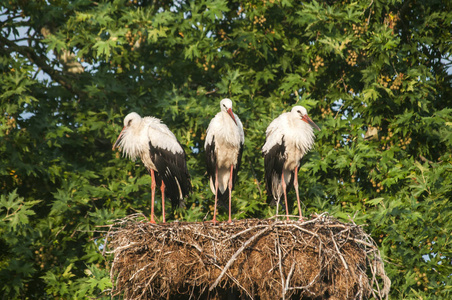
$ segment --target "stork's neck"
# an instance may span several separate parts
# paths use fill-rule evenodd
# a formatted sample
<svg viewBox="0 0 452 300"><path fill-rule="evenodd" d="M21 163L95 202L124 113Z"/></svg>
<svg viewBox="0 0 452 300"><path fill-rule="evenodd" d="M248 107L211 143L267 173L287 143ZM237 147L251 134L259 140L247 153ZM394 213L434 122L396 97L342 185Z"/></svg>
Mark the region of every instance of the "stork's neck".
<svg viewBox="0 0 452 300"><path fill-rule="evenodd" d="M146 134L147 132L147 126L142 126L144 125L141 121L140 123L129 127L125 129L120 145L123 150L124 154L129 158L134 159L141 156L146 150L148 146L148 139Z"/></svg>
<svg viewBox="0 0 452 300"><path fill-rule="evenodd" d="M226 127L225 129L230 128L228 127L232 128L237 127L237 125L229 114L226 110L222 110L222 111L221 115L223 120L222 120Z"/></svg>
<svg viewBox="0 0 452 300"><path fill-rule="evenodd" d="M221 116L222 120L221 124L224 126L216 133L220 135L223 137L224 141L234 146L238 146L240 143L240 130L238 124L236 124L229 114L225 111L222 111ZM238 120L237 116L235 120Z"/></svg>

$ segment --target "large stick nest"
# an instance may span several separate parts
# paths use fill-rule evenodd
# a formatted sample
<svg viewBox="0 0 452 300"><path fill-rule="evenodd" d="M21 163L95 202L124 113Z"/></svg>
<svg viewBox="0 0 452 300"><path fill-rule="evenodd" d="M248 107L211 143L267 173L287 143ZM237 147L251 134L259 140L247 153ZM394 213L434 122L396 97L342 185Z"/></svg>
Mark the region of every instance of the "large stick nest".
<svg viewBox="0 0 452 300"><path fill-rule="evenodd" d="M288 299L292 297L299 299L365 299L371 297L382 300L389 293L390 281L385 274L379 252L373 240L360 226L340 222L326 214L322 214L305 221L282 221L271 219L264 220L248 219L214 225L210 222L151 224L145 221L139 222L143 215L133 215L117 221L112 225L108 235L110 241L109 246L113 255L111 274L113 285L112 295L121 295L125 299L230 299L238 296L245 299Z"/></svg>

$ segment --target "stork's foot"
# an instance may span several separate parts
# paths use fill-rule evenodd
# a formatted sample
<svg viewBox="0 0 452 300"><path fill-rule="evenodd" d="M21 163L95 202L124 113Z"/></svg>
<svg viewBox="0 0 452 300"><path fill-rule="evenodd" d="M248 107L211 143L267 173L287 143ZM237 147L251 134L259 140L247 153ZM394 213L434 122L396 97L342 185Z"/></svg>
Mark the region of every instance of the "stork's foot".
<svg viewBox="0 0 452 300"><path fill-rule="evenodd" d="M218 221L217 222L216 218L213 219L209 221L204 221L208 223L213 223L213 225L217 225Z"/></svg>

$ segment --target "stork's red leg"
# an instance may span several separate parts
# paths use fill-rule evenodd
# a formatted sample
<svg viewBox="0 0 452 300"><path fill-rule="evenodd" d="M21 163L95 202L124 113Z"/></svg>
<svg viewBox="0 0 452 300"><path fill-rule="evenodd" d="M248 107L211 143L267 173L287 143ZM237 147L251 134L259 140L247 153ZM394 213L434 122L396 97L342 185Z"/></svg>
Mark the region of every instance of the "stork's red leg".
<svg viewBox="0 0 452 300"><path fill-rule="evenodd" d="M218 167L216 167L215 176L215 197L214 212L213 221L212 219L213 224L216 224L217 221L216 220L217 205L218 191Z"/></svg>
<svg viewBox="0 0 452 300"><path fill-rule="evenodd" d="M287 198L286 185L284 178L284 172L283 170L281 177L281 182L283 190L285 202L286 210L286 220L289 221L289 214Z"/></svg>
<svg viewBox="0 0 452 300"><path fill-rule="evenodd" d="M151 216L150 223L156 223L154 219L154 208L155 194L155 190L156 184L155 179L154 170L151 169L150 174L151 172Z"/></svg>
<svg viewBox="0 0 452 300"><path fill-rule="evenodd" d="M228 187L229 191L229 214L228 223L230 223L232 222L231 215L232 198L232 187L233 169L233 165L231 165L230 170L230 175Z"/></svg>
<svg viewBox="0 0 452 300"><path fill-rule="evenodd" d="M162 199L162 220L164 224L166 222L165 217L165 191L164 193L165 187L165 185L162 179L161 189Z"/></svg>
<svg viewBox="0 0 452 300"><path fill-rule="evenodd" d="M299 219L300 221L303 220L301 209L301 205L299 196L298 185L298 167L295 168L294 186L296 194L298 204L299 214Z"/></svg>

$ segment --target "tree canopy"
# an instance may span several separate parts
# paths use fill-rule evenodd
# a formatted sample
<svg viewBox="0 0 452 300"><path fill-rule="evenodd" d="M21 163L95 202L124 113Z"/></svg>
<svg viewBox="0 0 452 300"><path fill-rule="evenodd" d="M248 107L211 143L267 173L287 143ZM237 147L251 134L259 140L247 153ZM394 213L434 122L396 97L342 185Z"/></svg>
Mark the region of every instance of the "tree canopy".
<svg viewBox="0 0 452 300"><path fill-rule="evenodd" d="M136 212L150 213L150 177L139 161L130 161L111 148L121 129L124 116L131 112L158 117L172 130L186 151L193 189L185 210L175 210L168 220L201 221L212 216L214 199L208 185L203 147L206 129L222 98L231 98L244 126L245 144L241 168L233 196L233 218L268 218L276 210L266 202L261 149L265 139L265 129L273 119L296 104L306 106L310 116L322 129L316 136L316 146L304 159L299 178L304 215L326 211L337 218L362 224L379 244L392 285L392 298L446 299L452 297L452 37L452 3L439 0L296 1L290 0L238 1L180 1L116 0L112 1L66 0L35 1L9 0L0 5L0 109L0 186L0 288L4 299L37 299L107 297L111 284L105 250L104 226L111 220ZM219 220L227 220L227 210L220 210ZM160 201L156 201L157 215L161 215Z"/></svg>

